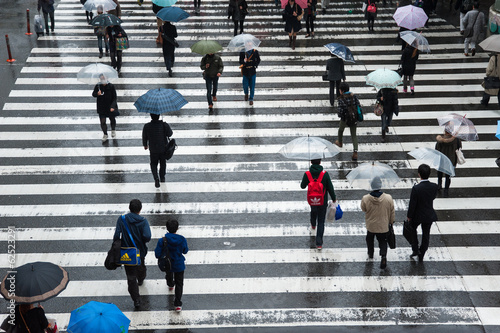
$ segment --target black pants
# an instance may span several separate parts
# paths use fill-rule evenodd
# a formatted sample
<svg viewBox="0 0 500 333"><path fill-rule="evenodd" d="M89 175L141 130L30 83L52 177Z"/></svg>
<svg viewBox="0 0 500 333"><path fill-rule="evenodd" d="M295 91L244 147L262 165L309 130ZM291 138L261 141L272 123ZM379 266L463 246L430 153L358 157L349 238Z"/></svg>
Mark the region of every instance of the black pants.
<svg viewBox="0 0 500 333"><path fill-rule="evenodd" d="M150 163L151 171L155 180L159 179L162 181L166 180L165 179L166 171L166 161L165 154L163 153L151 153L150 151ZM158 176L158 162L160 165L159 177Z"/></svg>
<svg viewBox="0 0 500 333"><path fill-rule="evenodd" d="M308 14L306 18L306 30L308 35L310 31L313 32L314 32L314 15L312 14Z"/></svg>
<svg viewBox="0 0 500 333"><path fill-rule="evenodd" d="M491 95L490 95L485 92L483 93L483 97L480 103L486 106L489 104L490 99ZM500 88L497 97L499 105L500 107Z"/></svg>
<svg viewBox="0 0 500 333"><path fill-rule="evenodd" d="M234 36L236 36L238 31L238 23L239 21L240 33L240 34L243 33L243 26L244 20L238 20L240 21L235 20L233 21L234 23Z"/></svg>
<svg viewBox="0 0 500 333"><path fill-rule="evenodd" d="M112 44L117 42L113 40L111 41L110 42L110 50L111 66L117 70L119 71L121 69L122 63L122 50L116 50L116 43L113 47Z"/></svg>
<svg viewBox="0 0 500 333"><path fill-rule="evenodd" d="M55 25L54 18L54 11L48 13L43 11L42 10L44 19L46 31L47 35L49 32L49 30L48 19L50 15L51 27L51 31L54 32Z"/></svg>
<svg viewBox="0 0 500 333"><path fill-rule="evenodd" d="M445 189L449 189L449 188L451 184L451 180L450 175L446 174L444 174L445 178ZM442 184L442 182L443 172L438 171L437 173L438 181L438 185L441 186Z"/></svg>
<svg viewBox="0 0 500 333"><path fill-rule="evenodd" d="M201 0L194 0L194 6L195 8L199 8L201 4Z"/></svg>
<svg viewBox="0 0 500 333"><path fill-rule="evenodd" d="M147 269L145 263L145 257L141 257L141 265L137 266L124 266L127 278L128 291L131 297L134 302L138 300L140 296L139 291L138 281L141 282L146 278Z"/></svg>
<svg viewBox="0 0 500 333"><path fill-rule="evenodd" d="M106 116L101 116L100 114L100 125L104 135L108 135L107 131ZM116 126L116 118L114 117L109 117L110 121L111 129L114 130L115 130Z"/></svg>
<svg viewBox="0 0 500 333"><path fill-rule="evenodd" d="M366 242L368 250L368 254L373 257L374 251L374 239L376 236L379 246L379 252L380 256L385 257L387 254L387 233L372 233L369 231L367 231L366 240Z"/></svg>
<svg viewBox="0 0 500 333"><path fill-rule="evenodd" d="M414 228L416 230L419 225L421 225L422 231L422 238L420 247L419 249L418 241L418 237L417 236L416 241L413 245L412 243L412 248L413 252L418 252L419 250L422 257L423 257L429 246L430 234L430 230L432 225L432 221L431 223L422 223L416 222L412 220L411 224Z"/></svg>
<svg viewBox="0 0 500 333"><path fill-rule="evenodd" d="M165 276L167 282L167 286L171 288L175 286L175 295L174 306L182 306L182 302L181 300L183 292L184 271L180 271L182 272L167 272Z"/></svg>
<svg viewBox="0 0 500 333"><path fill-rule="evenodd" d="M330 89L329 93L330 101L331 106L334 106L334 103L337 95L337 97L340 95L339 86L341 82L341 80L336 80L338 81L329 81L330 83Z"/></svg>
<svg viewBox="0 0 500 333"><path fill-rule="evenodd" d="M164 39L162 48L163 52L164 62L167 70L171 70L173 66L175 58L174 53L175 49L174 45L170 43Z"/></svg>

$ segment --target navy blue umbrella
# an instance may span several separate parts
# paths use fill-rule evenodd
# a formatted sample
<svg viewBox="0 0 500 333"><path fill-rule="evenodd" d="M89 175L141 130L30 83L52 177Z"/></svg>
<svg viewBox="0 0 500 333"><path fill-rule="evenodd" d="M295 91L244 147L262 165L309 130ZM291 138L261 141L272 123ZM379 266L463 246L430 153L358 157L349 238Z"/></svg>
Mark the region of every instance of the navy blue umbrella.
<svg viewBox="0 0 500 333"><path fill-rule="evenodd" d="M323 46L328 49L331 53L332 54L342 59L347 62L351 62L354 63L355 61L353 56L349 48L339 43L330 43Z"/></svg>
<svg viewBox="0 0 500 333"><path fill-rule="evenodd" d="M151 113L160 115L161 114L180 110L182 107L188 103L180 93L173 89L157 88L159 89L152 89L138 98L134 105L139 112Z"/></svg>
<svg viewBox="0 0 500 333"><path fill-rule="evenodd" d="M158 11L158 12L156 16L162 20L162 21L177 22L181 21L189 17L190 15L185 11L178 7L166 7Z"/></svg>

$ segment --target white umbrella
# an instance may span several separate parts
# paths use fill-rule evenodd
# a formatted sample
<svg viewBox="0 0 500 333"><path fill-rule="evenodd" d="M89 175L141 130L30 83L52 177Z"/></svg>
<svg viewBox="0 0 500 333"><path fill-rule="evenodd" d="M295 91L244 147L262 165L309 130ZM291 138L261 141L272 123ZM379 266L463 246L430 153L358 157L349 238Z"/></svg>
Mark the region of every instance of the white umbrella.
<svg viewBox="0 0 500 333"><path fill-rule="evenodd" d="M430 53L430 48L428 40L423 36L422 35L422 34L415 31L404 31L400 32L400 37L410 45L413 47L418 48L420 51Z"/></svg>
<svg viewBox="0 0 500 333"><path fill-rule="evenodd" d="M99 9L97 8L101 6L102 6L103 12L107 12L107 11L115 9L117 5L114 1L110 0L87 0L83 6L86 11L91 11Z"/></svg>
<svg viewBox="0 0 500 333"><path fill-rule="evenodd" d="M479 45L483 50L493 52L500 53L500 35L496 34L492 35L481 42Z"/></svg>
<svg viewBox="0 0 500 333"><path fill-rule="evenodd" d="M83 82L87 84L94 85L100 83L102 74L106 80L110 82L117 78L118 78L118 72L110 66L100 63L94 63L96 64L91 64L84 67L78 72L77 77L77 81Z"/></svg>
<svg viewBox="0 0 500 333"><path fill-rule="evenodd" d="M367 190L375 190L383 188L390 188L400 181L399 177L396 173L391 167L386 164L378 162L372 162L370 163L363 163L351 171L346 177L351 186ZM379 177L381 182L381 186L375 186L378 188L372 188L372 181L377 177Z"/></svg>
<svg viewBox="0 0 500 333"><path fill-rule="evenodd" d="M244 48L246 52L247 51L257 48L260 45L261 41L257 38L254 36L250 34L239 34L241 35L234 36L230 41L227 47L229 50L236 51L242 51Z"/></svg>
<svg viewBox="0 0 500 333"><path fill-rule="evenodd" d="M319 159L331 158L340 153L340 152L337 146L326 140L318 137L303 137L297 138L291 141L281 148L279 152L282 155L287 158L292 159L310 160Z"/></svg>
<svg viewBox="0 0 500 333"><path fill-rule="evenodd" d="M447 156L440 152L434 149L428 148L419 148L407 153L411 156L420 161L427 164L431 167L435 169L451 176L455 176L454 166L451 161Z"/></svg>

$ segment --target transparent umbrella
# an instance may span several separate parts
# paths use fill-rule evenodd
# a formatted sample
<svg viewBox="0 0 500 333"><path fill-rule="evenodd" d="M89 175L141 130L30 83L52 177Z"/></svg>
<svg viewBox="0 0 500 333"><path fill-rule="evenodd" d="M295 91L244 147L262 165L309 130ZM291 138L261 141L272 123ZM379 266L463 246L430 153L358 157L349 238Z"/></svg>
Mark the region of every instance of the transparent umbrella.
<svg viewBox="0 0 500 333"><path fill-rule="evenodd" d="M468 141L474 141L479 139L476 128L472 122L464 116L454 113L450 113L450 114L437 118L439 125L445 128L445 130L453 136Z"/></svg>
<svg viewBox="0 0 500 333"><path fill-rule="evenodd" d="M451 161L447 156L440 152L434 149L426 148L419 148L409 152L408 154L418 160L429 165L431 167L435 169L451 176L455 176L454 166Z"/></svg>
<svg viewBox="0 0 500 333"><path fill-rule="evenodd" d="M400 181L399 177L396 173L391 167L386 164L378 162L372 162L370 163L363 163L351 171L346 177L351 186L367 190L375 190L383 188L390 188ZM379 177L381 181L381 186L377 188L372 188L372 181L377 177Z"/></svg>
<svg viewBox="0 0 500 333"><path fill-rule="evenodd" d="M110 0L87 0L83 6L86 11L90 11L97 10L101 5L103 12L105 12L115 9L117 5L114 1Z"/></svg>
<svg viewBox="0 0 500 333"><path fill-rule="evenodd" d="M294 139L288 143L279 150L279 153L283 156L290 159L296 159L307 160L322 159L331 158L340 153L340 152L337 146L326 140L318 137L307 136Z"/></svg>
<svg viewBox="0 0 500 333"><path fill-rule="evenodd" d="M413 47L418 48L420 51L430 53L430 48L428 40L420 33L415 31L404 31L400 32L400 37L410 45Z"/></svg>
<svg viewBox="0 0 500 333"><path fill-rule="evenodd" d="M102 75L107 81L112 82L113 80L118 78L118 72L110 66L100 63L94 63L96 64L91 64L84 67L78 72L77 76L77 80L84 83L92 85L98 84L101 80Z"/></svg>
<svg viewBox="0 0 500 333"><path fill-rule="evenodd" d="M244 33L245 34L240 34L232 38L229 43L227 47L229 50L236 51L241 51L243 50L248 51L256 48L260 45L261 41L253 35Z"/></svg>

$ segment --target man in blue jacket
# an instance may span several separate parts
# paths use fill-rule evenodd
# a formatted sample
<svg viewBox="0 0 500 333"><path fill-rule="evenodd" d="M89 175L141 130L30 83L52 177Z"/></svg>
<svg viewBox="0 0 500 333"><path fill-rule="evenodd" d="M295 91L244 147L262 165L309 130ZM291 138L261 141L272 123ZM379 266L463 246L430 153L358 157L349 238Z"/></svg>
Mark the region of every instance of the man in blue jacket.
<svg viewBox="0 0 500 333"><path fill-rule="evenodd" d="M179 224L177 220L169 220L166 224L168 233L165 234L168 250L169 248L171 263L171 270L164 275L170 292L173 290L175 284L175 298L174 302L175 310L178 312L182 310L182 302L181 300L183 292L183 285L185 265L185 257L182 255L187 253L189 249L185 237L176 234ZM156 258L160 258L164 245L163 238L160 238L157 244L155 251Z"/></svg>
<svg viewBox="0 0 500 333"><path fill-rule="evenodd" d="M146 276L147 269L145 263L145 258L148 249L146 243L151 240L151 232L149 223L146 218L139 215L142 209L142 205L141 201L137 199L131 200L129 205L130 213L124 215L125 221L129 230L138 249L140 254L141 262L139 266L124 266L127 278L128 290L134 302L134 307L140 307L140 301L139 286L141 286ZM130 238L121 215L117 221L115 232L113 239L113 242L121 238L121 247L134 247L132 240Z"/></svg>

